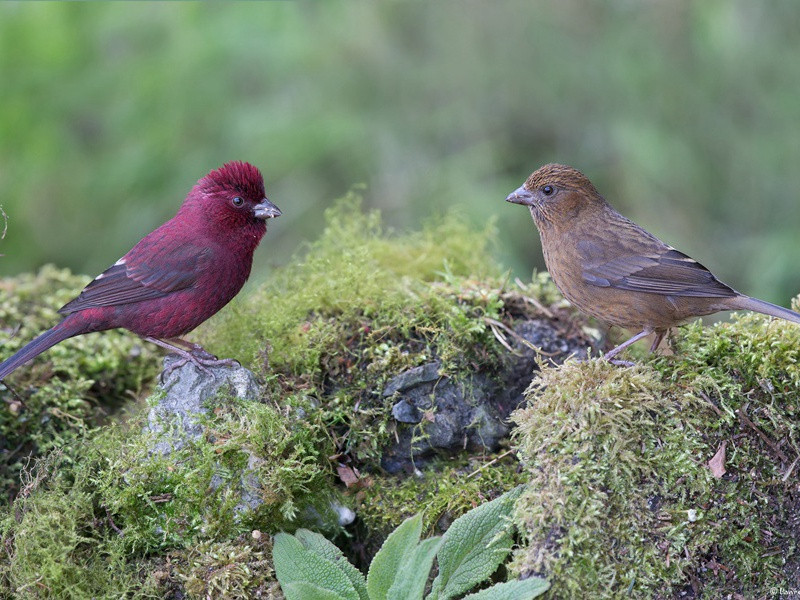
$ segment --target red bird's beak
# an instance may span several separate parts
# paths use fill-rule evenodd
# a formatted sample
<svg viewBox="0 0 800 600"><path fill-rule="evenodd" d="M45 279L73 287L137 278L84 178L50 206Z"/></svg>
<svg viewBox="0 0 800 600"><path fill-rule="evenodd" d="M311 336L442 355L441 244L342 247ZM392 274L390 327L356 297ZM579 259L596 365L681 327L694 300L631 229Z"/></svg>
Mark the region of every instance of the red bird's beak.
<svg viewBox="0 0 800 600"><path fill-rule="evenodd" d="M535 204L533 194L522 186L507 196L506 201L517 204L531 206Z"/></svg>
<svg viewBox="0 0 800 600"><path fill-rule="evenodd" d="M265 198L253 208L253 213L256 218L264 220L281 216L282 213L280 209L266 198Z"/></svg>

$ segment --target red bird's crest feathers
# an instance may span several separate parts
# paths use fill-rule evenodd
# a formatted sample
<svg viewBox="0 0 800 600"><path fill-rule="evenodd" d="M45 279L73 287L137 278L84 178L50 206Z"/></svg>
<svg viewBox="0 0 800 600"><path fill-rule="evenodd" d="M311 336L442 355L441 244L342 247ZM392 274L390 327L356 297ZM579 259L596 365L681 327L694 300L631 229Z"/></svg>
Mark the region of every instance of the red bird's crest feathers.
<svg viewBox="0 0 800 600"><path fill-rule="evenodd" d="M198 184L203 191L210 194L227 191L235 191L255 200L259 200L266 196L264 186L263 178L258 168L246 162L238 161L230 161L219 168L211 171L206 176L199 180Z"/></svg>

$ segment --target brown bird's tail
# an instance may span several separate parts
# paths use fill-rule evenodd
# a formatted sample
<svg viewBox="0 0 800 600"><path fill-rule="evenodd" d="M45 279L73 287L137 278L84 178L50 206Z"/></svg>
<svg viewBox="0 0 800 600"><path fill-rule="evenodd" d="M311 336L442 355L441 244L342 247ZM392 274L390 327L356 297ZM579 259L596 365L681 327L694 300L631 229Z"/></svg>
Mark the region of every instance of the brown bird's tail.
<svg viewBox="0 0 800 600"><path fill-rule="evenodd" d="M751 297L740 295L725 302L733 310L748 310L780 318L800 324L800 314L786 308L779 306Z"/></svg>
<svg viewBox="0 0 800 600"><path fill-rule="evenodd" d="M0 381L8 375L22 365L56 344L64 340L74 336L82 332L82 330L68 324L65 320L40 335L26 345L15 354L0 364Z"/></svg>

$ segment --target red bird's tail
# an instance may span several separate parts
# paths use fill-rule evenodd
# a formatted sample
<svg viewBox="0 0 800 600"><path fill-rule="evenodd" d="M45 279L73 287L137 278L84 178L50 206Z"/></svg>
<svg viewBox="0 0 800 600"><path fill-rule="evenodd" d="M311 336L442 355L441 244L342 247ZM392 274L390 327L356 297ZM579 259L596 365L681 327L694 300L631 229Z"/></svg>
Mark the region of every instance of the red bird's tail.
<svg viewBox="0 0 800 600"><path fill-rule="evenodd" d="M64 340L83 332L80 330L65 324L66 320L43 333L26 345L15 354L0 364L0 381L8 375L22 365L56 344Z"/></svg>

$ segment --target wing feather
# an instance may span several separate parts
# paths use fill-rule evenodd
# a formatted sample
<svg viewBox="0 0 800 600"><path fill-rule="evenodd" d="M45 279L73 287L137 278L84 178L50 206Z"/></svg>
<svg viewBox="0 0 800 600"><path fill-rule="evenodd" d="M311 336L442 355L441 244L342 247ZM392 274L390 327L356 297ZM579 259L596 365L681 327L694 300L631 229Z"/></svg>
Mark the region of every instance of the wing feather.
<svg viewBox="0 0 800 600"><path fill-rule="evenodd" d="M125 257L113 265L86 286L79 296L62 307L58 312L67 315L84 309L127 304L164 297L172 293L192 286L196 281L203 265L210 255L209 250L189 243L182 244L177 248L165 248L160 252L147 252L140 243ZM148 260L138 260L141 255L148 256Z"/></svg>
<svg viewBox="0 0 800 600"><path fill-rule="evenodd" d="M646 255L636 254L619 256L609 260L590 255L595 244L579 244L579 251L585 254L583 276L584 281L593 285L677 297L729 297L736 296L737 292L717 279L707 268L688 256L664 244L663 251L649 249L651 253Z"/></svg>

